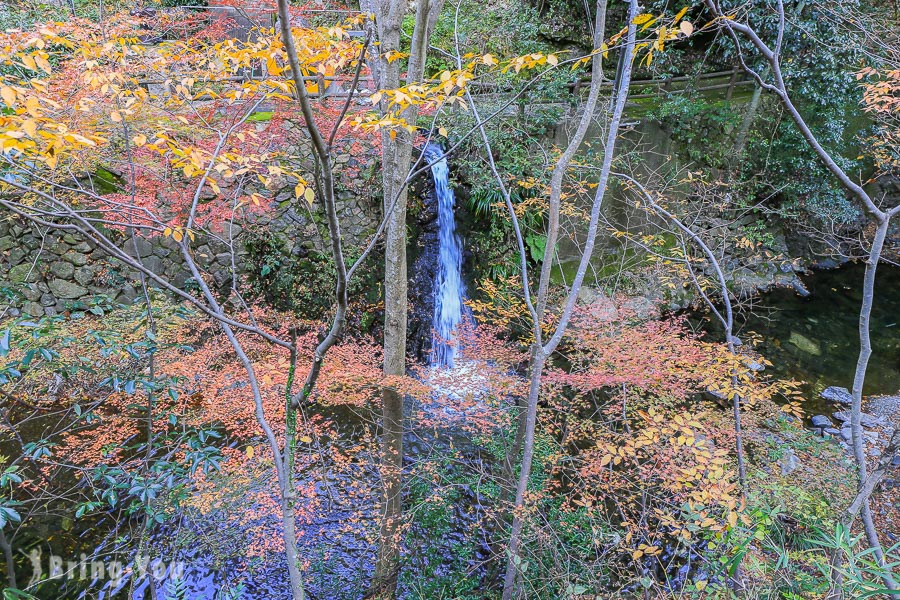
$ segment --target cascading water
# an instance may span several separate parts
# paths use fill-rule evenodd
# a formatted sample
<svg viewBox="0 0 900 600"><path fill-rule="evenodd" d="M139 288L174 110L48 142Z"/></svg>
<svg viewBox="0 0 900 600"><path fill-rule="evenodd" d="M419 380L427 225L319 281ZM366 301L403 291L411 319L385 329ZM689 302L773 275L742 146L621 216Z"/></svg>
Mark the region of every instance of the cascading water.
<svg viewBox="0 0 900 600"><path fill-rule="evenodd" d="M455 359L459 357L458 339L456 339L457 329L463 319L465 290L461 275L462 252L461 241L457 234L454 211L455 203L454 193L449 184L449 168L442 148L436 144L429 144L424 151L425 158L430 163L434 163L431 168L435 186L438 207L438 263L433 285L434 311L432 321L432 347L430 357L431 367L453 367Z"/></svg>

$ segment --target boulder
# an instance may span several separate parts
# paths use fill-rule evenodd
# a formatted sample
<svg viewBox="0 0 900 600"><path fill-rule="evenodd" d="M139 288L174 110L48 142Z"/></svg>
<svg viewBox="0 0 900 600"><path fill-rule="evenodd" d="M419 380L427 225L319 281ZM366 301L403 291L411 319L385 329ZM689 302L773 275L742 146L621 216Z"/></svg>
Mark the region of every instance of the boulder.
<svg viewBox="0 0 900 600"><path fill-rule="evenodd" d="M870 414L863 412L861 415L861 423L863 427L871 428L886 425L887 423L885 419L876 417ZM834 413L834 417L839 420L849 424L851 420L851 411L839 411Z"/></svg>
<svg viewBox="0 0 900 600"><path fill-rule="evenodd" d="M811 418L811 422L814 427L823 428L831 428L832 424L831 420L827 416L823 415L816 415Z"/></svg>
<svg viewBox="0 0 900 600"><path fill-rule="evenodd" d="M820 397L826 400L837 403L851 405L852 403L852 397L851 393L847 388L835 386L830 386L821 392Z"/></svg>

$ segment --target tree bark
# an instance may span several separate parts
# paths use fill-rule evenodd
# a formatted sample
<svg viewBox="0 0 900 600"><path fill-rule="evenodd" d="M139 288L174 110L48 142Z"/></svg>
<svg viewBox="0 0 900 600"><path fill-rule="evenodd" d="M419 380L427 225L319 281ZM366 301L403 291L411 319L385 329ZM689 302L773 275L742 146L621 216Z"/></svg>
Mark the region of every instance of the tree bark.
<svg viewBox="0 0 900 600"><path fill-rule="evenodd" d="M406 352L408 292L406 218L407 212L407 191L406 182L411 164L413 135L401 129L382 132L382 147L383 212L385 221L384 336L383 372L387 375L404 375L406 371ZM395 595L400 553L400 527L402 519L403 407L403 397L394 390L387 388L383 391L382 422L382 467L383 499L379 545L373 590L383 597L389 598ZM404 0L371 0L366 4L375 15L379 44L374 70L380 88L388 90L400 88L400 60L389 61L380 57L401 50L401 27L407 4ZM422 80L431 32L445 0L417 0L414 26L405 85ZM413 104L400 114L408 124L414 124L418 108Z"/></svg>

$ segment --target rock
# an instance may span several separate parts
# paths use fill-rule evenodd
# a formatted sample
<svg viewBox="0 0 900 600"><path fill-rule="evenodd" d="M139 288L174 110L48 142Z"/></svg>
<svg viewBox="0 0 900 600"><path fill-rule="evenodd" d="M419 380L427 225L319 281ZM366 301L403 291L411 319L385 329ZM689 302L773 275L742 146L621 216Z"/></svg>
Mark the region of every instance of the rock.
<svg viewBox="0 0 900 600"><path fill-rule="evenodd" d="M900 454L895 454L891 462L891 467L896 468L900 468Z"/></svg>
<svg viewBox="0 0 900 600"><path fill-rule="evenodd" d="M17 265L23 262L28 255L28 253L26 249L20 247L16 247L11 249L9 255L9 260L11 265Z"/></svg>
<svg viewBox="0 0 900 600"><path fill-rule="evenodd" d="M51 316L49 317L55 316L59 313L58 312L55 307L44 307L43 311L46 316Z"/></svg>
<svg viewBox="0 0 900 600"><path fill-rule="evenodd" d="M863 427L870 428L882 426L887 424L885 419L876 417L870 414L863 412L861 415L861 423ZM851 411L839 411L834 413L834 417L839 420L849 424L851 420Z"/></svg>
<svg viewBox="0 0 900 600"><path fill-rule="evenodd" d="M67 281L60 279L53 279L48 283L50 290L57 298L64 299L78 299L88 294L88 290L84 287L76 283Z"/></svg>
<svg viewBox="0 0 900 600"><path fill-rule="evenodd" d="M659 318L660 314L660 308L650 299L643 296L632 296L625 299L622 305L622 309L625 313L633 315L638 319L643 320L650 320Z"/></svg>
<svg viewBox="0 0 900 600"><path fill-rule="evenodd" d="M70 279L74 274L75 267L71 263L63 261L56 261L51 264L50 269L51 274L62 279Z"/></svg>
<svg viewBox="0 0 900 600"><path fill-rule="evenodd" d="M782 476L787 476L800 467L800 461L792 449L788 447L781 458L779 459L778 463L781 469Z"/></svg>
<svg viewBox="0 0 900 600"><path fill-rule="evenodd" d="M94 270L90 267L82 267L74 270L74 278L78 284L83 286L87 286L93 281L94 277Z"/></svg>
<svg viewBox="0 0 900 600"><path fill-rule="evenodd" d="M745 363L748 369L753 372L761 372L765 371L765 366L759 362L754 360L751 360Z"/></svg>
<svg viewBox="0 0 900 600"><path fill-rule="evenodd" d="M823 428L831 428L832 424L831 420L827 416L823 415L816 415L811 418L811 422L814 427Z"/></svg>
<svg viewBox="0 0 900 600"><path fill-rule="evenodd" d="M14 317L19 317L21 314L20 310L14 307L11 307L7 309L6 314L11 317L16 318Z"/></svg>
<svg viewBox="0 0 900 600"><path fill-rule="evenodd" d="M153 246L150 241L142 237L137 236L134 240L128 239L123 243L122 248L129 256L134 257L138 256L142 258L150 256L153 252ZM135 246L137 249L137 254L135 251Z"/></svg>
<svg viewBox="0 0 900 600"><path fill-rule="evenodd" d="M727 395L720 391L711 388L707 388L703 393L705 398L715 403L724 408L728 408L730 405Z"/></svg>
<svg viewBox="0 0 900 600"><path fill-rule="evenodd" d="M26 300L35 302L39 300L42 294L37 285L33 284L25 284L21 289L22 294Z"/></svg>
<svg viewBox="0 0 900 600"><path fill-rule="evenodd" d="M849 444L852 442L852 433L850 427L840 429L840 435L843 441Z"/></svg>
<svg viewBox="0 0 900 600"><path fill-rule="evenodd" d="M0 238L0 252L9 250L13 248L17 245L15 238L11 236L7 236Z"/></svg>
<svg viewBox="0 0 900 600"><path fill-rule="evenodd" d="M830 386L821 392L820 397L826 400L838 403L850 405L852 404L852 396L850 392L847 388L834 386Z"/></svg>
<svg viewBox="0 0 900 600"><path fill-rule="evenodd" d="M841 430L831 427L823 429L823 436L828 437L837 437L841 435Z"/></svg>
<svg viewBox="0 0 900 600"><path fill-rule="evenodd" d="M743 345L743 343L739 338L735 336L731 336L730 340L729 340L735 347L739 347Z"/></svg>
<svg viewBox="0 0 900 600"><path fill-rule="evenodd" d="M40 304L36 302L31 301L25 303L22 308L25 313L33 317L39 317L44 315L44 307Z"/></svg>
<svg viewBox="0 0 900 600"><path fill-rule="evenodd" d="M38 277L37 269L29 262L11 267L8 273L8 279L13 283L22 283L27 282L32 283L37 281Z"/></svg>
<svg viewBox="0 0 900 600"><path fill-rule="evenodd" d="M84 254L78 252L70 251L65 253L62 257L63 260L68 262L75 266L83 266L88 262L88 257Z"/></svg>
<svg viewBox="0 0 900 600"><path fill-rule="evenodd" d="M41 295L40 300L40 304L43 306L54 306L57 301L53 295L48 292Z"/></svg>
<svg viewBox="0 0 900 600"><path fill-rule="evenodd" d="M788 342L804 352L816 356L821 355L821 348L817 343L800 333L792 330Z"/></svg>

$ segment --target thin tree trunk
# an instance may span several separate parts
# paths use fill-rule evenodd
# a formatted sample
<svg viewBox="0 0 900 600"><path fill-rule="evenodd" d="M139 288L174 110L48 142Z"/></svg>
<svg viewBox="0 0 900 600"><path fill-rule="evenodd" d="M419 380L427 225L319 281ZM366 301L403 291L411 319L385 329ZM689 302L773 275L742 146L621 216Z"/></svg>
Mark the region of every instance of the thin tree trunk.
<svg viewBox="0 0 900 600"><path fill-rule="evenodd" d="M865 486L868 476L861 418L862 412L862 397L868 363L872 353L870 325L872 307L874 299L874 290L876 271L882 254L884 243L890 223L890 217L886 216L879 222L866 265L862 291L863 295L859 316L859 333L860 349L852 386L851 428L853 452L857 465L859 492ZM883 566L885 561L877 530L874 523L867 494L861 505L861 516L867 540L879 563ZM884 579L886 586L892 590L898 589L891 575L886 572Z"/></svg>
<svg viewBox="0 0 900 600"><path fill-rule="evenodd" d="M382 132L382 151L383 210L385 222L385 257L384 302L385 308L383 370L384 374L397 376L406 374L406 347L408 304L407 240L406 230L407 196L406 182L412 158L412 134L402 129ZM403 397L393 389L385 388L382 398L382 466L383 498L379 545L373 590L386 598L395 596L400 554L400 527L402 520L403 412ZM405 85L417 82L423 77L429 38L445 0L418 0ZM366 5L374 10L379 40L378 54L382 56L400 50L400 29L407 5L406 0L373 0ZM396 89L400 87L400 61L376 60L376 71L381 89ZM400 115L408 124L414 124L417 116L417 106L411 105Z"/></svg>
<svg viewBox="0 0 900 600"><path fill-rule="evenodd" d="M556 348L565 332L592 256L597 235L601 207L608 185L621 121L629 91L636 35L635 17L638 13L638 0L630 0L626 44L622 50L625 59L614 97L614 106L604 147L604 155L597 187L594 197L584 250L559 321L551 337L544 345L540 346L541 320L535 322L535 345L529 370L530 379L522 459L518 478L502 598L506 600L512 600L517 594L517 585L521 562L520 547L525 518L524 502L532 467L537 416L537 405L539 397L542 372L546 360ZM541 279L537 305L539 318L546 303L548 285L544 283L551 268L554 250L549 237L542 266ZM556 221L557 233L560 202L560 197L551 193L550 222ZM597 73L597 53L594 57L594 73ZM600 80L592 81L592 86L599 86Z"/></svg>

